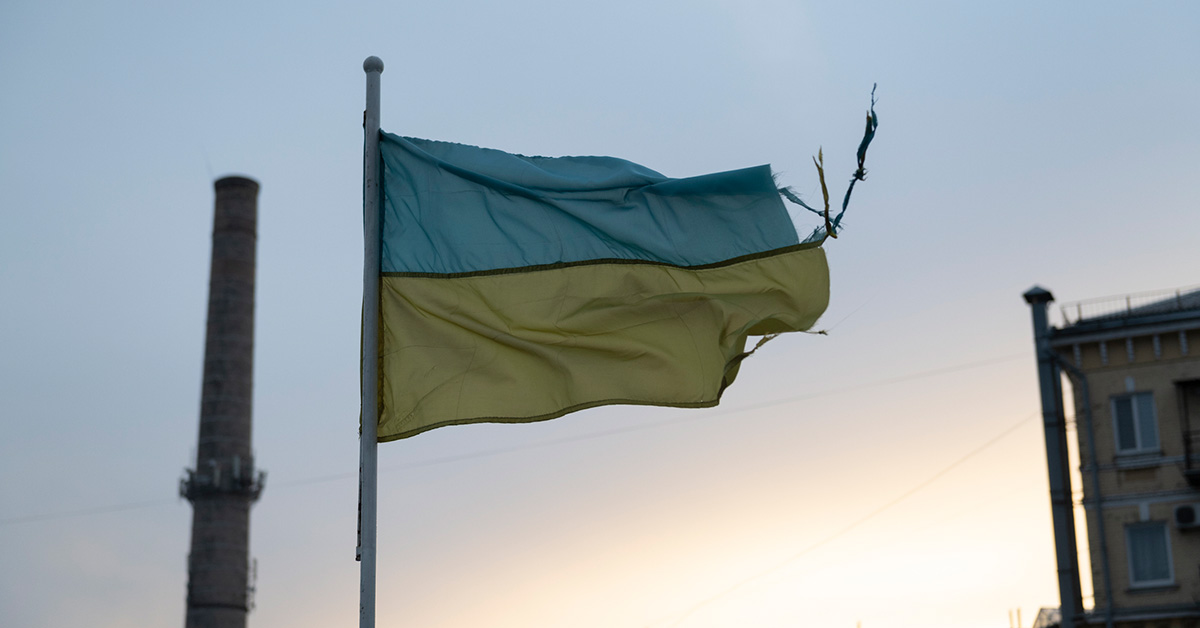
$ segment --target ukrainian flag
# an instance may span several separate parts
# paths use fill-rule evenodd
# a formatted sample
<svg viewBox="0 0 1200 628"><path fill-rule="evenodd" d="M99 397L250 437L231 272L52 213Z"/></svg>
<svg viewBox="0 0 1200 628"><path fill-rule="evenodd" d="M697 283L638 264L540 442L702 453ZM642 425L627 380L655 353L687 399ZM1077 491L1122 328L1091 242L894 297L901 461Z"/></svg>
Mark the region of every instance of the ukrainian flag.
<svg viewBox="0 0 1200 628"><path fill-rule="evenodd" d="M827 308L829 289L823 228L801 237L782 201L768 166L674 180L637 164L609 157L526 157L493 150L381 133L383 194L379 370L380 442L404 438L441 426L482 422L530 422L554 418L576 410L609 404L703 407L716 405L746 355L747 337L809 329Z"/></svg>

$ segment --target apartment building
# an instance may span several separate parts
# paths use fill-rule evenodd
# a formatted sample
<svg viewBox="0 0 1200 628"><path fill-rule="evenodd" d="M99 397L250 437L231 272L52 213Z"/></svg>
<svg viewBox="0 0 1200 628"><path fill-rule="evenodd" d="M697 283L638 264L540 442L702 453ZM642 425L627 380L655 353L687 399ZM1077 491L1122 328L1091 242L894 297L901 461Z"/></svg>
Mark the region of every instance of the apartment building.
<svg viewBox="0 0 1200 628"><path fill-rule="evenodd" d="M1060 308L1060 327L1050 326L1046 311L1053 298L1049 291L1036 287L1024 295L1033 309L1046 431L1064 624L1134 628L1200 628L1200 287L1068 303ZM1086 612L1079 602L1078 550L1074 537L1072 490L1065 446L1067 434L1062 395L1064 375L1072 390L1080 485L1086 525L1094 603Z"/></svg>

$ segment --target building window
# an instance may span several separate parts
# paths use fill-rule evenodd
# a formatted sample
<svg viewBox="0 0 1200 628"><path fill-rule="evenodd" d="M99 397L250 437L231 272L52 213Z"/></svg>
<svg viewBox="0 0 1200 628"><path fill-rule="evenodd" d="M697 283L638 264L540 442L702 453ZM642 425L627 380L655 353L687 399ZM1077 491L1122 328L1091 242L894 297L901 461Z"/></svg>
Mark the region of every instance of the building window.
<svg viewBox="0 0 1200 628"><path fill-rule="evenodd" d="M1128 525L1125 530L1129 557L1131 587L1150 587L1174 584L1167 525L1163 522L1146 522Z"/></svg>
<svg viewBox="0 0 1200 628"><path fill-rule="evenodd" d="M1155 451L1159 450L1159 442L1153 393L1143 392L1117 396L1112 399L1112 407L1115 425L1117 453L1134 453Z"/></svg>

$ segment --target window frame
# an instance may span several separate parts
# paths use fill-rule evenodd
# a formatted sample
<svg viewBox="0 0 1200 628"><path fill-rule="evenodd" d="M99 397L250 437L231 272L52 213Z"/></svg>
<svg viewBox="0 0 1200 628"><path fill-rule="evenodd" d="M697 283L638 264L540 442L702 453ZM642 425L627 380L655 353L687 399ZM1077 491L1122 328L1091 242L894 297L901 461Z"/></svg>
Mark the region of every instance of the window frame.
<svg viewBox="0 0 1200 628"><path fill-rule="evenodd" d="M1140 521L1125 525L1124 532L1130 589L1151 589L1175 586L1176 584L1171 540L1170 527L1166 521ZM1130 533L1133 528L1147 528L1154 526L1161 530L1165 546L1166 565L1168 575L1166 579L1139 581L1135 579L1133 549Z"/></svg>
<svg viewBox="0 0 1200 628"><path fill-rule="evenodd" d="M1110 399L1110 409L1112 420L1115 454L1120 455L1134 455L1152 453L1161 453L1161 435L1158 425L1156 400L1153 391L1138 391L1114 395ZM1133 435L1137 445L1132 448L1122 448L1117 403L1122 400L1129 400L1131 416L1133 423ZM1153 446L1148 446L1142 443L1142 421L1148 421L1154 435L1155 442ZM1141 416L1137 399L1142 396L1148 396L1150 400L1151 415L1148 419Z"/></svg>

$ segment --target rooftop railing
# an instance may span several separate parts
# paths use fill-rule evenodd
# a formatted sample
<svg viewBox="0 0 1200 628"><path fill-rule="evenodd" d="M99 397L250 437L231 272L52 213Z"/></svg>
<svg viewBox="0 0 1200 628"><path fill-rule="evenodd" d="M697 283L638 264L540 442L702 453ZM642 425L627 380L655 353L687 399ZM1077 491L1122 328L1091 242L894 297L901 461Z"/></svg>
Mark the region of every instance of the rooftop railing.
<svg viewBox="0 0 1200 628"><path fill-rule="evenodd" d="M1115 319L1154 314L1200 309L1200 286L1191 286L1170 290L1163 290L1137 293L1120 296L1085 300L1063 304L1060 309L1064 326L1101 319Z"/></svg>

